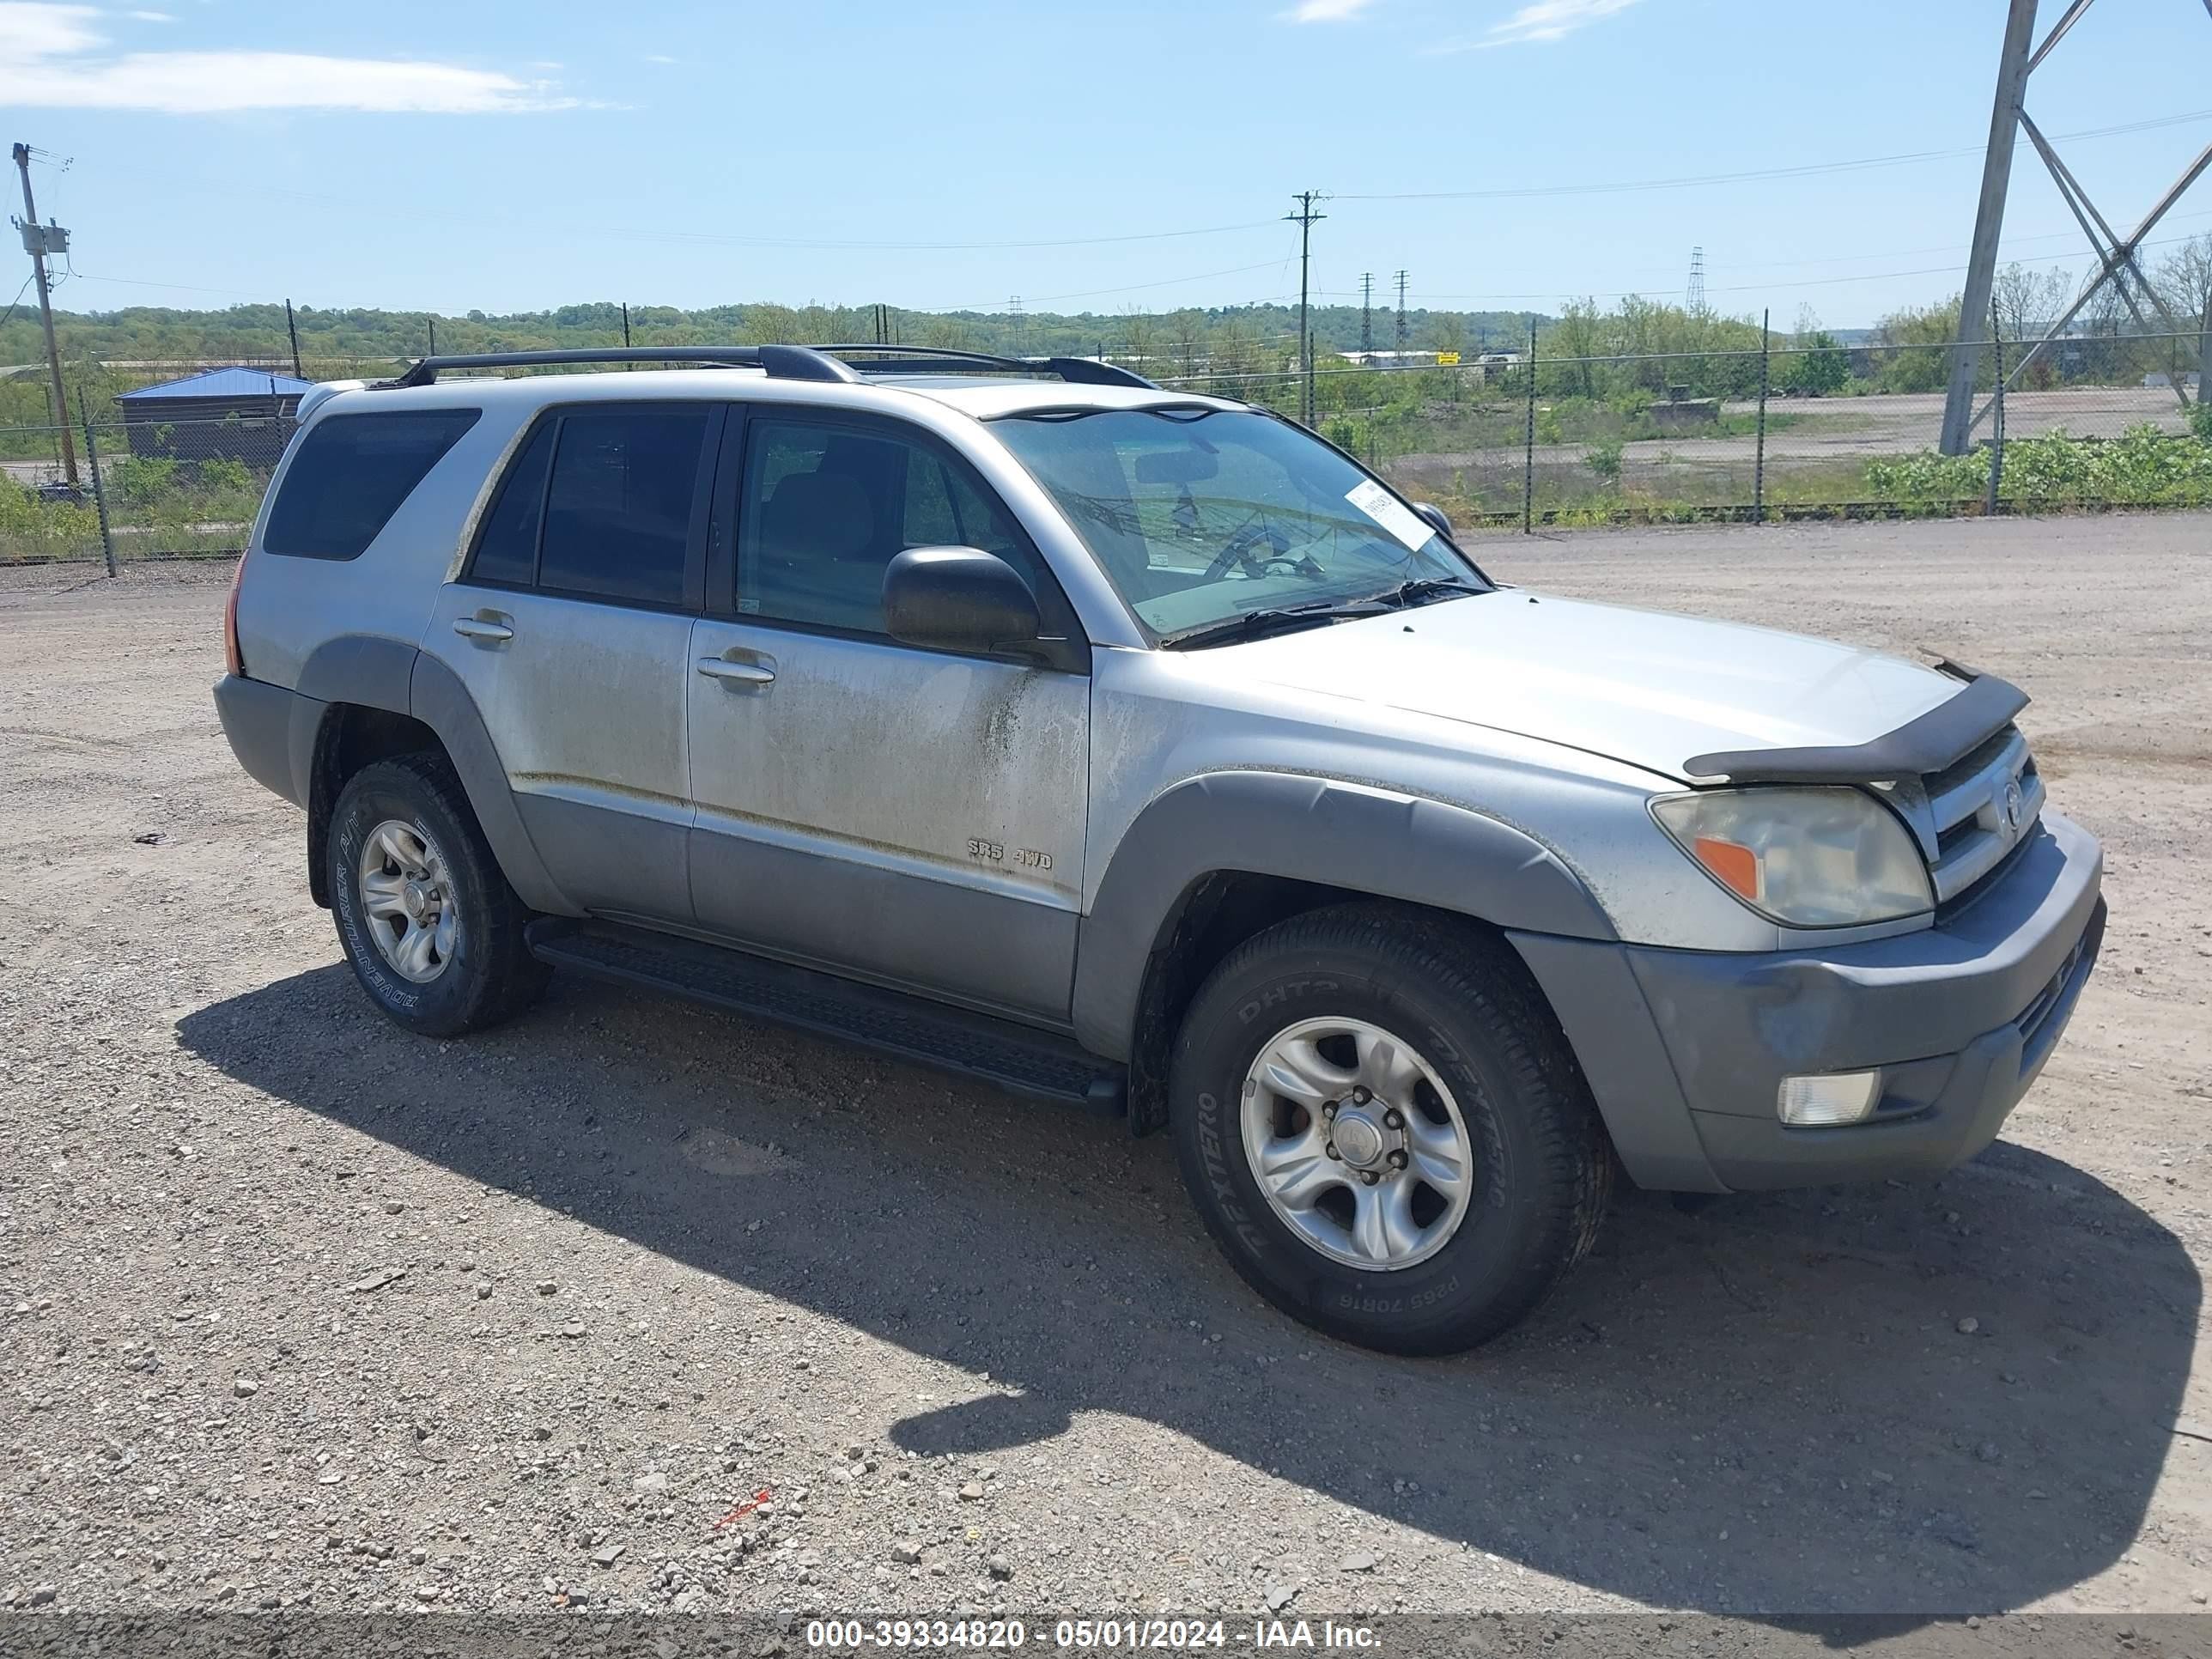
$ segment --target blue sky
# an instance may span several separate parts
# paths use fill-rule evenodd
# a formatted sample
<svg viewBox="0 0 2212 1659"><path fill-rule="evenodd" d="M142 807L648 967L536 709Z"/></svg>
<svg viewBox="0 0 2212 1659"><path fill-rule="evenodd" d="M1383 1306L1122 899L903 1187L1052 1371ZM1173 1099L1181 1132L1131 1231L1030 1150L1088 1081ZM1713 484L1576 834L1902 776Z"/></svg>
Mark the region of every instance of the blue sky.
<svg viewBox="0 0 2212 1659"><path fill-rule="evenodd" d="M599 298L690 306L753 300L947 307L1121 310L1296 297L1296 228L1281 221L1297 189L1332 192L1315 234L1316 288L1334 299L1406 267L1414 305L1551 308L1572 294L1679 295L1695 244L1717 307L1850 326L1955 288L1972 224L1979 155L1668 188L1587 189L1979 148L1986 134L2002 0L1232 0L1069 3L577 3L483 0L312 6L242 0L151 0L143 7L0 3L0 104L18 138L71 164L34 167L40 210L73 230L71 309L284 298L317 305L504 312ZM2059 144L2094 199L2124 229L2212 135L2212 23L2201 0L2100 0L2035 76L2027 106L2052 136L2189 118ZM2007 226L2007 254L2081 270L2087 249L2023 141ZM2212 229L2212 182L2201 182L2154 237Z"/></svg>

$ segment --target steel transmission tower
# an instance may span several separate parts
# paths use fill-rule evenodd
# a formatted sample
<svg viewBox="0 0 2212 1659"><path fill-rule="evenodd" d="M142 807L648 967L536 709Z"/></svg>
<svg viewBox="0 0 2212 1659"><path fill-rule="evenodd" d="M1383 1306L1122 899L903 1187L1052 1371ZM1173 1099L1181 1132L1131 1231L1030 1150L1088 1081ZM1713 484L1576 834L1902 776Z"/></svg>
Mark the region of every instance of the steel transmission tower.
<svg viewBox="0 0 2212 1659"><path fill-rule="evenodd" d="M1360 347L1364 365L1370 367L1373 348L1371 294L1373 276L1371 272L1362 274L1362 322Z"/></svg>
<svg viewBox="0 0 2212 1659"><path fill-rule="evenodd" d="M1692 316L1703 316L1706 308L1705 283L1702 246L1692 248L1685 297L1685 310Z"/></svg>
<svg viewBox="0 0 2212 1659"><path fill-rule="evenodd" d="M1402 365L1408 345L1407 321L1406 298L1408 272L1401 269L1395 273L1397 293L1395 345L1397 362Z"/></svg>
<svg viewBox="0 0 2212 1659"><path fill-rule="evenodd" d="M2023 106L2027 79L2072 29L2092 0L2072 0L2039 46L2034 44L2037 0L2010 0L2001 53L1982 183L1947 392L1940 447L1946 454L1965 453L1990 403L1973 408L1979 362L1989 325L1990 300L2016 135L2024 131L2100 261L2067 311L2021 354L2006 353L2005 384L2014 382L2110 282L2145 331L2152 327L2141 302L2147 300L2173 333L2191 331L2177 320L2143 274L2138 253L2145 238L2212 162L2212 144L2201 151L2126 235L2116 233ZM2212 331L2207 331L2204 368L2212 371ZM2188 395L2181 376L2175 375L2173 390L2185 405ZM2212 386L2212 373L2200 375L2199 399Z"/></svg>

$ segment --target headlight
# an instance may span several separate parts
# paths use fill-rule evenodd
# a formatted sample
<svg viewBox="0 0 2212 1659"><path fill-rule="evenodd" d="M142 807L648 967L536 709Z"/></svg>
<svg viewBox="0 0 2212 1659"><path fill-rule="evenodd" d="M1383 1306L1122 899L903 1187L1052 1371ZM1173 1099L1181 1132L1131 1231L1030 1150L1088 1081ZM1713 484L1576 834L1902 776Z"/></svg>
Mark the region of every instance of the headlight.
<svg viewBox="0 0 2212 1659"><path fill-rule="evenodd" d="M1759 787L1703 792L1656 799L1650 807L1658 823L1701 868L1747 905L1777 921L1799 927L1847 926L1887 921L1931 909L1934 902L1924 862L1910 832L1891 811L1863 791L1849 787Z"/></svg>

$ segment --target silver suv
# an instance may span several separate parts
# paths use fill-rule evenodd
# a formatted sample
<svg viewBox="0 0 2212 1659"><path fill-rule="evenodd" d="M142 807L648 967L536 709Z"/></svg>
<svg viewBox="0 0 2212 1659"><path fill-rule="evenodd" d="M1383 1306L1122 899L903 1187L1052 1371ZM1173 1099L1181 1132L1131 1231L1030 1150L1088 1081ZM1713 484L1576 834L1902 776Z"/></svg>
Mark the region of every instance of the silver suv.
<svg viewBox="0 0 2212 1659"><path fill-rule="evenodd" d="M1492 582L1455 545L1449 524L1300 427L1259 409L1163 390L1104 364L893 349L771 347L428 359L389 384L313 391L239 569L217 706L246 771L306 810L309 883L368 996L410 1030L449 1037L517 1013L559 966L831 1032L1171 1133L1192 1196L1237 1272L1292 1316L1347 1340L1409 1353L1460 1350L1511 1326L1592 1244L1617 1165L1641 1186L1708 1194L1936 1172L1986 1146L2049 1056L2094 961L2105 923L2097 842L2052 811L2014 719L2027 698L2004 680L1761 629L1560 599ZM486 370L582 361L684 368L502 377Z"/></svg>

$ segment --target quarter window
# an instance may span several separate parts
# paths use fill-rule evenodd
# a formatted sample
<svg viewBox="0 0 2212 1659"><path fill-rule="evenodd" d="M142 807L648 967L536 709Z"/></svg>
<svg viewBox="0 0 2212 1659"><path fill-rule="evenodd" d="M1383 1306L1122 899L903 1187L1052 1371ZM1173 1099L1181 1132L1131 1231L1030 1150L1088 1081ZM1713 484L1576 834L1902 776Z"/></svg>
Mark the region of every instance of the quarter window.
<svg viewBox="0 0 2212 1659"><path fill-rule="evenodd" d="M310 428L288 470L265 529L262 547L272 554L337 561L349 561L362 555L430 470L478 419L482 411L472 408L330 416Z"/></svg>

